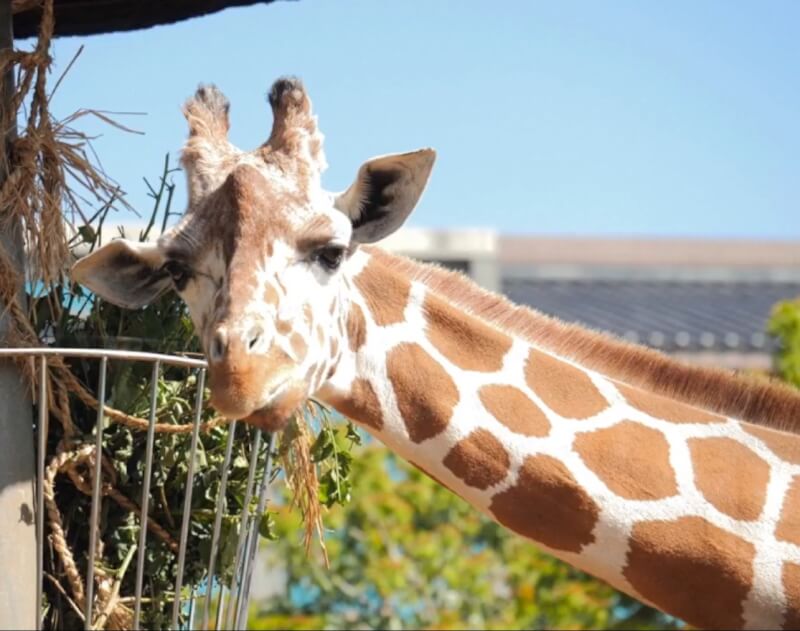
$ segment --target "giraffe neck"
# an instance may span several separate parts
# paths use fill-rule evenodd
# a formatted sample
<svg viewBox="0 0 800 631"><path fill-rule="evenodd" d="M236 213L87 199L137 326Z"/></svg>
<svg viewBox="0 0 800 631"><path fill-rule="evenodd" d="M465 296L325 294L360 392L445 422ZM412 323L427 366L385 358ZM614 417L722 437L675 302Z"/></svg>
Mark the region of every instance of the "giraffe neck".
<svg viewBox="0 0 800 631"><path fill-rule="evenodd" d="M575 365L454 306L434 289L402 272L399 260L374 250L355 253L347 328L349 348L320 397L364 427L385 444L501 524L530 539L554 555L605 580L620 589L694 625L725 628L798 626L800 613L800 437L729 418L648 392Z"/></svg>

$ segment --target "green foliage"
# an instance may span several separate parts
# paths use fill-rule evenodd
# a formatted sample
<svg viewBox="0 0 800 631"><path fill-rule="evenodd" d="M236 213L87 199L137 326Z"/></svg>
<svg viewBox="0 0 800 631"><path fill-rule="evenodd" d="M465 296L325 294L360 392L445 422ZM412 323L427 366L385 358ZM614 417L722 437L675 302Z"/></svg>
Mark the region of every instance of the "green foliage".
<svg viewBox="0 0 800 631"><path fill-rule="evenodd" d="M534 545L493 523L451 492L373 443L357 451L352 463L352 501L344 508L336 507L327 513L326 522L330 534L325 538L332 567L326 569L317 554L308 559L297 538L301 527L298 515L285 509L279 511L271 528L277 539L265 547L265 562L282 566L286 571L286 591L254 606L249 621L250 629L369 628L653 628L676 627L675 621L642 605L607 586L537 550Z"/></svg>
<svg viewBox="0 0 800 631"><path fill-rule="evenodd" d="M310 451L312 461L318 465L326 461L330 463L319 479L319 500L321 504L329 508L335 504L347 505L350 501L352 483L350 477L353 457L351 453L352 446L361 444L361 438L351 423L347 423L344 432L328 423L324 423Z"/></svg>
<svg viewBox="0 0 800 631"><path fill-rule="evenodd" d="M800 388L800 299L779 302L773 309L767 325L768 332L777 337L780 343L780 347L775 356L776 369L782 379Z"/></svg>

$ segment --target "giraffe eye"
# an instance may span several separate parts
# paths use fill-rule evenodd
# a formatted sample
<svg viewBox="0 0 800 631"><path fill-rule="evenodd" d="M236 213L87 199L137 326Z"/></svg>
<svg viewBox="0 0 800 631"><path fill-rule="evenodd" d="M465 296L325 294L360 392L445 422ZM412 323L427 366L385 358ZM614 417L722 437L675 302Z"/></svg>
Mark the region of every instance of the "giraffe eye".
<svg viewBox="0 0 800 631"><path fill-rule="evenodd" d="M344 248L339 246L327 246L316 251L313 258L317 262L329 271L334 271L339 268L343 259L344 252Z"/></svg>
<svg viewBox="0 0 800 631"><path fill-rule="evenodd" d="M175 260L170 260L163 265L162 269L169 274L172 279L175 286L179 291L185 288L186 284L191 276L191 271L187 265Z"/></svg>

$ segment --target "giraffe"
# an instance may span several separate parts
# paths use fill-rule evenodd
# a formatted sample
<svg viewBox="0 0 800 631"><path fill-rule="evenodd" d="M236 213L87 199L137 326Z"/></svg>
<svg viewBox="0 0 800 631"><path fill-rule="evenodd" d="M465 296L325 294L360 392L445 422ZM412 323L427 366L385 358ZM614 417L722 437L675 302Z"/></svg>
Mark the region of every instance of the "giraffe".
<svg viewBox="0 0 800 631"><path fill-rule="evenodd" d="M550 553L637 598L696 626L718 628L798 628L800 617L800 396L785 387L679 363L665 355L558 321L484 291L462 275L387 253L374 244L403 224L424 191L436 156L432 149L379 156L362 164L351 187L338 194L322 190L321 174L326 167L321 134L301 81L282 77L268 93L274 121L268 141L249 152L228 142L228 101L214 86L202 86L184 107L190 133L182 154L189 195L187 212L156 244L116 239L74 264L71 277L111 303L135 310L172 289L184 300L207 355L211 403L221 414L278 432L307 397L314 395L358 423L380 441L491 518Z"/></svg>

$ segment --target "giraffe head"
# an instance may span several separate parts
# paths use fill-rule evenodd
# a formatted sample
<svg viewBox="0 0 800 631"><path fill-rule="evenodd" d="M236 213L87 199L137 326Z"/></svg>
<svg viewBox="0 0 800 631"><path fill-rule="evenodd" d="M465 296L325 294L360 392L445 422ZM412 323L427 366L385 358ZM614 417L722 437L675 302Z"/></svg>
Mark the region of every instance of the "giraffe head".
<svg viewBox="0 0 800 631"><path fill-rule="evenodd" d="M294 410L332 376L343 348L344 324L348 308L347 266L358 245L377 241L396 230L413 210L427 182L436 155L431 149L377 157L362 164L351 187L339 194L323 191L320 178L325 166L321 135L307 95L299 79L278 79L268 94L274 121L267 143L252 151L241 151L228 141L228 101L215 87L201 87L184 108L190 133L181 158L188 180L188 209L178 224L152 244L117 239L75 263L71 276L110 303L133 309L142 307L172 288L184 299L207 356L212 405L225 416L245 419L266 429L281 429Z"/></svg>

